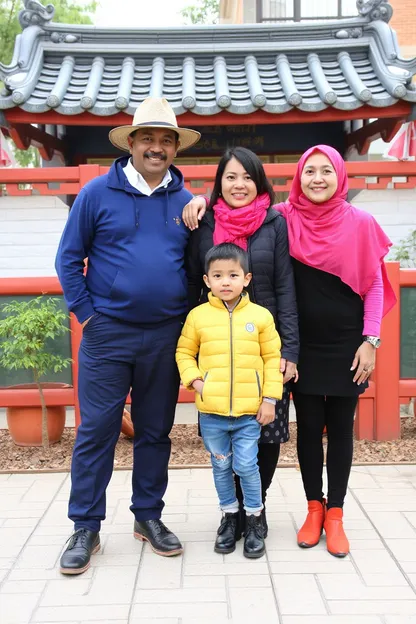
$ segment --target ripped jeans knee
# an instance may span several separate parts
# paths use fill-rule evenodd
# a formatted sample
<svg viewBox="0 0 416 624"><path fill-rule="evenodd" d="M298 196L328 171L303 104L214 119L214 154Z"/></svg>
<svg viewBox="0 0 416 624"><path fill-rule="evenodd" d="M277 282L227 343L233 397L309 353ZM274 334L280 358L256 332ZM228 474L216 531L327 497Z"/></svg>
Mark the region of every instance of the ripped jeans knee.
<svg viewBox="0 0 416 624"><path fill-rule="evenodd" d="M230 470L232 466L233 455L231 450L225 454L217 453L211 449L211 457L212 465L216 467L219 470Z"/></svg>

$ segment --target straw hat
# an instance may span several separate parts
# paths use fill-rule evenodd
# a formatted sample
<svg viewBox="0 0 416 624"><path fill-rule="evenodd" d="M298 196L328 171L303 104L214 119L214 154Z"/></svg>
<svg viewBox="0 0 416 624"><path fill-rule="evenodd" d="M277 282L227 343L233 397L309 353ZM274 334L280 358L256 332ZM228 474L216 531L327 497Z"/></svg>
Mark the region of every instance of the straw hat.
<svg viewBox="0 0 416 624"><path fill-rule="evenodd" d="M175 131L179 136L180 144L177 151L185 150L199 141L201 134L195 130L178 127L176 117L171 106L165 98L147 97L139 106L135 112L132 125L116 127L110 131L109 138L112 144L118 148L125 151L130 151L128 143L128 137L137 130L143 128L164 128Z"/></svg>

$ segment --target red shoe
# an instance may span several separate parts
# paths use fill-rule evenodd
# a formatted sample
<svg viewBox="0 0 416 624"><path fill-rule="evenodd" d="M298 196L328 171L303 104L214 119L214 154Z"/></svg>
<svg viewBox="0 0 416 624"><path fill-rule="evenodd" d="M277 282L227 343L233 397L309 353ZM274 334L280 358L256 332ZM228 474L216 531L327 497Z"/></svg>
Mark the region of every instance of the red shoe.
<svg viewBox="0 0 416 624"><path fill-rule="evenodd" d="M326 533L327 547L328 552L334 556L341 558L346 556L349 552L349 543L344 531L343 524L343 510L340 508L331 508L327 510L324 527Z"/></svg>
<svg viewBox="0 0 416 624"><path fill-rule="evenodd" d="M323 531L323 527L325 518L326 500L322 498L322 501L308 501L308 515L303 525L297 535L297 542L300 547L305 548L310 548L315 546L318 544Z"/></svg>

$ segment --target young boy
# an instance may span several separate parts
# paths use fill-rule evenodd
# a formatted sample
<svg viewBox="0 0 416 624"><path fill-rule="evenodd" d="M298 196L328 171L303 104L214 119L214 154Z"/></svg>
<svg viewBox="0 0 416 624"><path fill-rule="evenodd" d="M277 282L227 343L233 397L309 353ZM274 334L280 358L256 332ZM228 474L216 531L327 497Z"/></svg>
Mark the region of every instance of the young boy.
<svg viewBox="0 0 416 624"><path fill-rule="evenodd" d="M216 552L226 554L234 551L237 538L238 505L232 470L240 476L247 519L245 534L244 555L249 558L261 557L265 550L261 511L263 507L257 456L261 426L271 423L275 417L275 402L282 397L283 381L280 371L280 340L272 316L268 310L251 302L247 293L242 291L250 282L247 252L232 243L223 243L212 248L206 255L204 281L210 289L209 302L193 309L188 316L178 343L176 358L183 385L196 391L196 404L200 414L200 428L205 447L211 454L214 480L223 515L214 547Z"/></svg>

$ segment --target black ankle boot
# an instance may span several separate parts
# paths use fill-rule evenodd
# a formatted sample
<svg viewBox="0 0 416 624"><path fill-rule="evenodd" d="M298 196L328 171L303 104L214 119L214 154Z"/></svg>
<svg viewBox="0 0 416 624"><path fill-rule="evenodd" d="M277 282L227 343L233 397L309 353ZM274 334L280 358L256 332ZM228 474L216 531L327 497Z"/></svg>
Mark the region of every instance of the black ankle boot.
<svg viewBox="0 0 416 624"><path fill-rule="evenodd" d="M220 526L217 531L217 536L214 547L215 552L223 554L228 554L234 552L236 546L236 542L241 538L241 530L239 533L239 512L234 513L225 513L221 520Z"/></svg>
<svg viewBox="0 0 416 624"><path fill-rule="evenodd" d="M266 539L268 535L268 527L266 515L266 511L265 506L264 506L261 512L261 516L263 525L263 529L264 539Z"/></svg>
<svg viewBox="0 0 416 624"><path fill-rule="evenodd" d="M90 566L90 559L91 555L96 553L100 548L100 540L98 532L93 532L84 528L75 531L68 541L68 545L61 557L60 564L60 572L63 574L69 574L74 575L84 573Z"/></svg>
<svg viewBox="0 0 416 624"><path fill-rule="evenodd" d="M265 553L264 530L262 516L248 515L246 522L244 550L244 556L248 558L260 558Z"/></svg>

